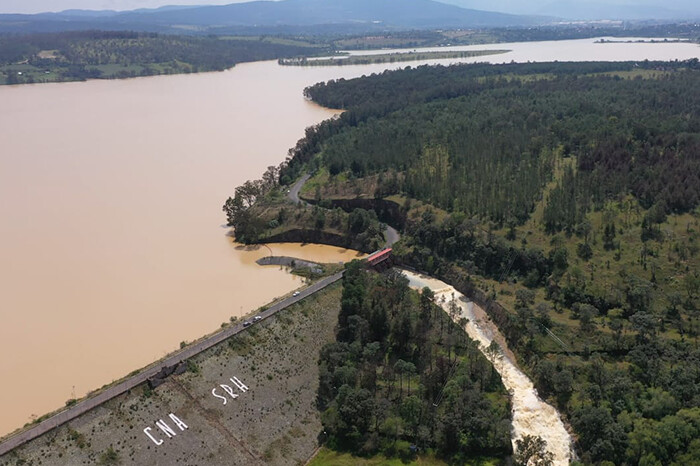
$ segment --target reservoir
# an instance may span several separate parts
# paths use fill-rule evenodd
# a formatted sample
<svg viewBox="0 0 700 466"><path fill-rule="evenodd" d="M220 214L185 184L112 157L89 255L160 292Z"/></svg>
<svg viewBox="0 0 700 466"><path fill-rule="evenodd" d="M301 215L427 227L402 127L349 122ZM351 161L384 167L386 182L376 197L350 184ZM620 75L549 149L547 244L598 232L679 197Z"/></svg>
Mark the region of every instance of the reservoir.
<svg viewBox="0 0 700 466"><path fill-rule="evenodd" d="M303 88L319 81L343 77L349 78L410 65L406 63L331 67L283 67L272 61L239 65L226 72L109 81L0 87L0 374L0 436L38 416L149 363L180 346L216 329L221 325L301 286L300 280L275 267L258 267L253 261L270 253L265 247L250 250L231 243L221 207L234 188L249 179L259 177L268 165L279 165L307 127L335 114L303 99ZM593 60L664 60L700 57L698 44L678 43L656 44L594 43L595 39L464 47L459 50L508 49L512 52L491 57L495 62ZM273 253L329 262L350 260L356 253L332 247L269 245ZM484 57L440 60L432 63L488 61Z"/></svg>

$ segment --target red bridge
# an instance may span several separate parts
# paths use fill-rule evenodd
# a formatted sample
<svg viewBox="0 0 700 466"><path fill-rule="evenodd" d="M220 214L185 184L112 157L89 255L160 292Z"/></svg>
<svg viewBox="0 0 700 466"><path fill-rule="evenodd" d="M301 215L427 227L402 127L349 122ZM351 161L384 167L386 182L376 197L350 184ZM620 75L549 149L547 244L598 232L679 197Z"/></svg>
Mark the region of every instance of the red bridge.
<svg viewBox="0 0 700 466"><path fill-rule="evenodd" d="M375 268L383 268L386 266L391 266L391 262L387 262L391 257L392 248L388 248L373 253L366 258L368 266Z"/></svg>

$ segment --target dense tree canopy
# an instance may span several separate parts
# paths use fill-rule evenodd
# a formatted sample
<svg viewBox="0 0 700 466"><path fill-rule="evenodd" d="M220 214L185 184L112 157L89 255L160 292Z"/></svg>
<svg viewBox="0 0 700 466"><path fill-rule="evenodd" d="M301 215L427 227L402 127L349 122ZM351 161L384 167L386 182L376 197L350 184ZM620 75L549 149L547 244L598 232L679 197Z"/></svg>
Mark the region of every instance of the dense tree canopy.
<svg viewBox="0 0 700 466"><path fill-rule="evenodd" d="M136 76L224 70L233 66L237 63L318 53L322 48L290 44L283 41L270 41L259 38L236 39L215 37L203 37L164 35L149 33L98 31L80 31L59 33L22 35L0 35L0 82L9 84L47 80L75 80L95 78L119 78Z"/></svg>
<svg viewBox="0 0 700 466"><path fill-rule="evenodd" d="M552 178L555 161L575 156L576 165L550 194L545 221L548 231L572 230L590 208L602 205L608 198L632 192L645 209L657 203L667 212L688 212L700 203L700 95L692 91L700 84L700 73L693 71L671 73L662 79L622 79L604 73L635 70L638 64L610 64L511 65L496 67L428 67L374 76L359 80L330 82L307 89L307 94L324 105L349 108L348 114L338 121L323 142L323 161L333 175L347 171L357 177L392 169L406 173L395 189L445 209L486 218L502 224L511 220L522 224L528 218L546 183ZM661 64L646 64L645 69L661 68ZM682 65L697 68L697 60ZM516 70L521 79L511 76Z"/></svg>
<svg viewBox="0 0 700 466"><path fill-rule="evenodd" d="M436 304L428 288L419 295L409 290L406 278L394 272L380 275L365 270L362 262L354 261L346 267L336 341L323 348L320 361L319 405L323 411L323 422L332 447L369 455L381 451L390 456L410 457L417 451L436 450L439 455L462 464L469 458L487 455L502 457L510 453L509 408L500 377L467 336Z"/></svg>
<svg viewBox="0 0 700 466"><path fill-rule="evenodd" d="M576 432L579 457L584 464L694 464L699 462L700 357L697 350L700 336L700 105L698 60L669 63L566 63L489 66L424 67L313 86L306 94L326 105L348 109L341 117L309 129L280 172L283 183L304 169L320 167L330 187L345 183L375 187L374 196L399 205L403 240L393 248L396 259L441 277L485 306L543 395L558 407ZM363 312L366 296L348 301L347 328L364 328L355 317ZM343 344L352 345L358 332L338 333ZM534 459L539 448L534 438L524 448Z"/></svg>

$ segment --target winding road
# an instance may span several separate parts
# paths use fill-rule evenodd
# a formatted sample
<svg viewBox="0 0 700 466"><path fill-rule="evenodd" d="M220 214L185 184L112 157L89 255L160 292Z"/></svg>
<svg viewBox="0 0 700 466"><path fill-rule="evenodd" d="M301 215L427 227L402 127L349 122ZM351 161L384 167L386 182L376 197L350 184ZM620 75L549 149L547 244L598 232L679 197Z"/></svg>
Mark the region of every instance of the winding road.
<svg viewBox="0 0 700 466"><path fill-rule="evenodd" d="M310 178L311 174L307 173L294 183L289 189L287 193L287 198L295 204L299 204L303 203L309 205L307 202L300 198L299 194L304 185ZM386 224L385 225L384 233L385 243L385 247L391 247L400 240L400 233L394 228Z"/></svg>
<svg viewBox="0 0 700 466"><path fill-rule="evenodd" d="M394 228L388 225L387 224L384 231L384 235L386 243L385 246L390 248L394 244L400 240L400 233Z"/></svg>
<svg viewBox="0 0 700 466"><path fill-rule="evenodd" d="M299 198L299 194L304 184L310 179L311 175L312 174L308 173L304 175L290 187L288 191L287 196L293 203L298 204L303 203L301 202L307 203Z"/></svg>

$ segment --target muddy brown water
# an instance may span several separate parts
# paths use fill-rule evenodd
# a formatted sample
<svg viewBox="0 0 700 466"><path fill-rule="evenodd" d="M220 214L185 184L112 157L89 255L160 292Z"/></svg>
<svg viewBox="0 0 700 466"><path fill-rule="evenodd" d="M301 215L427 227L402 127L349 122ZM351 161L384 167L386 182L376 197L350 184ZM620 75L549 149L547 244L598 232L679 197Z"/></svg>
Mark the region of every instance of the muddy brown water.
<svg viewBox="0 0 700 466"><path fill-rule="evenodd" d="M278 165L307 127L335 114L303 99L302 88L319 81L341 77L348 78L410 65L406 63L319 68L279 67L274 61L240 65L226 72L111 81L0 87L0 381L0 436L63 403L139 368L218 326L300 286L299 280L275 267L258 267L253 261L270 252L263 248L251 251L238 247L227 237L221 203L243 181L258 177L268 165ZM512 49L510 53L488 57L431 61L442 64L476 61L682 59L700 56L696 44L594 44L592 40L460 47L464 50L489 48ZM331 247L273 246L275 255L300 256L311 260L333 262L354 258L356 253Z"/></svg>

